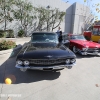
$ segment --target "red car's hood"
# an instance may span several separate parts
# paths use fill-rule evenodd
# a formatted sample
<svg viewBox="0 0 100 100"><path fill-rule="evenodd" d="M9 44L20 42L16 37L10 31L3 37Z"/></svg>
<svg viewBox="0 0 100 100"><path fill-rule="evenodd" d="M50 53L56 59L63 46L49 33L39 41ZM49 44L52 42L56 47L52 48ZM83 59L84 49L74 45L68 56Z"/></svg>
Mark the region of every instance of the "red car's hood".
<svg viewBox="0 0 100 100"><path fill-rule="evenodd" d="M100 44L90 41L84 40L70 40L70 41L80 45L84 47L88 47L90 48L99 47L100 49Z"/></svg>

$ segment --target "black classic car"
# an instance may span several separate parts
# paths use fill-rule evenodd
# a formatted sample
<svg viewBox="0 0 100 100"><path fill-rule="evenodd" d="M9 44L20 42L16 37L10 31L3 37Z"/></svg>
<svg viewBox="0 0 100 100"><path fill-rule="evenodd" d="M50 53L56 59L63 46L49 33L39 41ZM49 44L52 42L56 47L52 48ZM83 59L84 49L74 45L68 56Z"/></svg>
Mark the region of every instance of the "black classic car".
<svg viewBox="0 0 100 100"><path fill-rule="evenodd" d="M56 33L50 32L33 32L31 36L31 40L27 43L25 43L20 51L17 56L16 61L16 66L14 67L19 68L20 68L21 71L26 71L28 69L38 70L49 71L55 71L60 70L66 68L72 68L72 67L76 62L76 55L70 50L61 43L58 42L58 37Z"/></svg>

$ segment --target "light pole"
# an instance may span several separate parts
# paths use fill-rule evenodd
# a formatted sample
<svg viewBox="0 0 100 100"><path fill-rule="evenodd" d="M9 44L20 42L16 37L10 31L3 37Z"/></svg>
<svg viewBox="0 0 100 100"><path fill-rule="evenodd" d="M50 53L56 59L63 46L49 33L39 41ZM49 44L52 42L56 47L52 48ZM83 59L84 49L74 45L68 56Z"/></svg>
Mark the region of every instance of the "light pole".
<svg viewBox="0 0 100 100"><path fill-rule="evenodd" d="M49 13L50 6L49 5L46 7L48 10L48 11L47 15L48 13L47 18L47 32L49 29L49 15L50 11Z"/></svg>

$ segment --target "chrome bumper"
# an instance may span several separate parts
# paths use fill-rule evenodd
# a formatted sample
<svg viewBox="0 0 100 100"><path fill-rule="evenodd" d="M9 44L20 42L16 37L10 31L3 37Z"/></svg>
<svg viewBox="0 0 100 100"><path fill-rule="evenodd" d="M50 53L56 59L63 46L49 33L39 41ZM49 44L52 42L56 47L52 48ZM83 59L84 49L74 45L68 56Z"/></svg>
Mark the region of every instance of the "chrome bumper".
<svg viewBox="0 0 100 100"><path fill-rule="evenodd" d="M86 51L82 52L84 51L80 51L78 52L82 55L89 55L87 54L92 55L100 55L100 53L98 52L93 52L91 53Z"/></svg>
<svg viewBox="0 0 100 100"><path fill-rule="evenodd" d="M45 67L41 66L23 66L16 64L15 67L18 68L22 69L23 70L31 69L36 70L43 70L47 69L54 70L65 68L67 68L67 67L75 65L75 63L73 64L71 64L67 65L69 64L55 66L49 66Z"/></svg>

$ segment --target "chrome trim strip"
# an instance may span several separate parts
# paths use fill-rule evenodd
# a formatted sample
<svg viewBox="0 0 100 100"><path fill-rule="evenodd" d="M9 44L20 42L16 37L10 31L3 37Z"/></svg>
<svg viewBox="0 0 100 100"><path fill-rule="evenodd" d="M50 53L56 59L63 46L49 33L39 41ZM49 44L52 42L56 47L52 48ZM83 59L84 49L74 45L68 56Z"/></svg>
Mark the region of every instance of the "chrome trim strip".
<svg viewBox="0 0 100 100"><path fill-rule="evenodd" d="M28 45L23 54L23 56L28 48Z"/></svg>

